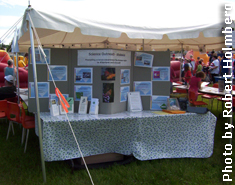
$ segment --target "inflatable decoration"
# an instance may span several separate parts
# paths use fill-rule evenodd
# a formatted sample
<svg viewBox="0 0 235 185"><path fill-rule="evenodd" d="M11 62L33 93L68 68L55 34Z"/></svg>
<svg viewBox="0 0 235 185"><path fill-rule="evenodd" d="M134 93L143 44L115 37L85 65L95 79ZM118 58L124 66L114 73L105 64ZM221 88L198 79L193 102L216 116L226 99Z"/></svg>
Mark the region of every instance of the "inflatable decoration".
<svg viewBox="0 0 235 185"><path fill-rule="evenodd" d="M204 66L205 65L209 62L209 58L211 58L205 53L206 54L202 54L198 51L195 51L191 50L190 51L189 50L185 56L186 59L190 59L190 55L193 55L193 58L196 62L197 58L198 57L199 57L203 59Z"/></svg>
<svg viewBox="0 0 235 185"><path fill-rule="evenodd" d="M0 63L4 63L7 64L7 62L10 58L11 59L7 52L3 50L0 50Z"/></svg>
<svg viewBox="0 0 235 185"><path fill-rule="evenodd" d="M20 88L28 88L28 71L23 68L19 68L18 70L19 74L19 84ZM5 77L4 72L4 68L8 66L8 64L4 63L0 63L0 87L1 87L5 85L4 80L5 82L4 75Z"/></svg>

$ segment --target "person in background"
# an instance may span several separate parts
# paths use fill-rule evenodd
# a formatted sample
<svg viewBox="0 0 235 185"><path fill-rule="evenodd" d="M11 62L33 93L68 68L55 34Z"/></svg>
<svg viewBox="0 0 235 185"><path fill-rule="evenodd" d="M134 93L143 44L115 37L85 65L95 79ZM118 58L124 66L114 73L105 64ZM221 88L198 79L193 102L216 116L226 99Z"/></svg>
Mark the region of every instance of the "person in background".
<svg viewBox="0 0 235 185"><path fill-rule="evenodd" d="M211 54L209 60L209 67L213 61L213 55L216 53L213 51L211 51Z"/></svg>
<svg viewBox="0 0 235 185"><path fill-rule="evenodd" d="M6 76L10 75L14 76L15 73L16 75L16 67L13 67L13 60L11 59L9 59L7 63L8 63L8 67L5 67L4 70L4 75Z"/></svg>
<svg viewBox="0 0 235 185"><path fill-rule="evenodd" d="M25 67L26 70L28 70L28 53L25 53L24 58L24 62L26 66Z"/></svg>
<svg viewBox="0 0 235 185"><path fill-rule="evenodd" d="M172 56L172 60L175 60L175 54L173 52Z"/></svg>
<svg viewBox="0 0 235 185"><path fill-rule="evenodd" d="M226 74L228 75L230 71L229 68L224 68L224 66L227 66L227 62L223 62L224 58L225 60L225 55L224 53L220 62L220 70L219 74L222 76Z"/></svg>
<svg viewBox="0 0 235 185"><path fill-rule="evenodd" d="M196 59L195 65L194 74L196 74L197 70L197 66L199 65L200 57L197 57L197 61Z"/></svg>
<svg viewBox="0 0 235 185"><path fill-rule="evenodd" d="M5 81L5 86L0 88L0 100L2 100L6 98L16 97L14 96L16 96L15 91L16 93L16 88L13 83L14 81L14 77L11 75L6 76L4 77Z"/></svg>
<svg viewBox="0 0 235 185"><path fill-rule="evenodd" d="M194 75L195 65L195 60L193 59L193 55L190 55L190 60L189 58L192 68L191 69L192 75Z"/></svg>
<svg viewBox="0 0 235 185"><path fill-rule="evenodd" d="M190 69L189 64L185 64L184 67L184 76L183 80L185 81L185 85L188 85L191 77L192 77L192 74Z"/></svg>
<svg viewBox="0 0 235 185"><path fill-rule="evenodd" d="M196 73L196 75L191 78L189 84L189 90L187 91L191 91L195 92L195 101L197 100L198 94L198 90L201 89L201 82L204 78L205 79L206 76L204 72L200 71Z"/></svg>
<svg viewBox="0 0 235 185"><path fill-rule="evenodd" d="M196 73L202 71L202 61L200 60L198 65L197 68Z"/></svg>
<svg viewBox="0 0 235 185"><path fill-rule="evenodd" d="M218 59L217 60L217 56L215 53L212 58L213 60L213 61L210 66L209 69L211 75L211 79L214 84L215 82L215 76L219 76L219 69L220 63Z"/></svg>

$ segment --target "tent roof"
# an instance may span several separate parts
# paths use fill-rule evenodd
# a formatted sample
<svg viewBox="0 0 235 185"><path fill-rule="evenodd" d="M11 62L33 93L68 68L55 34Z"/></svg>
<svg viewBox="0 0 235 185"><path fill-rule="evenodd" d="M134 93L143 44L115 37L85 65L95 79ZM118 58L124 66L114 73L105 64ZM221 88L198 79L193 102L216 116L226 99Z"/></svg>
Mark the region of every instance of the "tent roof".
<svg viewBox="0 0 235 185"><path fill-rule="evenodd" d="M144 42L144 50L181 50L182 45L187 50L192 49L197 51L199 46L206 45L206 49L213 50L211 49L220 50L224 45L224 36L221 31L221 30L224 25L225 24L217 21L209 23L206 23L198 25L193 25L185 27L169 27L169 20L161 21L156 25L157 18L153 20L154 24L149 26L144 26L144 21L130 25L111 22L113 23L103 20L96 20L89 18L85 18L80 15L78 16L52 12L41 10L37 10L33 8L28 8L25 12L22 25L19 31L19 50L26 52L30 46L30 40L27 21L31 18L32 21L37 31L41 43L44 47L67 48L111 48L133 50L137 50ZM34 44L37 44L36 39Z"/></svg>

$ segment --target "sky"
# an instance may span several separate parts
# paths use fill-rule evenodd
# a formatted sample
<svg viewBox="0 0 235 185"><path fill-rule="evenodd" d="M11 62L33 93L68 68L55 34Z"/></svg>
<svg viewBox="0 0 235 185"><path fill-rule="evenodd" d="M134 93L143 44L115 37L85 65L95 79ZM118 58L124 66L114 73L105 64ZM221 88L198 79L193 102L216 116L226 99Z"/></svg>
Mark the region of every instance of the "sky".
<svg viewBox="0 0 235 185"><path fill-rule="evenodd" d="M184 16L198 16L199 21L203 19L203 14L210 14L211 18L214 18L220 16L221 8L225 3L233 4L233 12L231 18L235 20L235 0L228 0L224 1L220 0L199 0L195 1L187 0L165 0L163 1L170 5L166 7L161 7L161 1L153 0L0 0L0 43L8 44L12 41L13 34L6 34L11 30L9 29L15 30L15 23L20 20L29 4L30 3L33 8L43 9L41 10L47 9L51 11L58 11L64 13L68 12L69 13L73 12L84 16L90 18L94 19L99 18L104 19L110 22L114 21L114 15L116 15L115 21L121 24L123 20L126 20L125 24L128 24L128 21L135 25L140 21L141 17L141 13L145 13L145 12L149 14L149 19L145 21L146 26L149 26L154 23L154 11L162 11L163 17L161 18L164 22L164 16L174 16L181 15L178 13L183 13ZM164 9L171 10L172 15L164 15ZM123 17L127 17L128 14L128 19L121 19ZM110 15L112 15L112 20L109 20ZM183 19L182 15L179 19ZM185 23L186 27L188 25ZM18 28L20 25L18 23Z"/></svg>

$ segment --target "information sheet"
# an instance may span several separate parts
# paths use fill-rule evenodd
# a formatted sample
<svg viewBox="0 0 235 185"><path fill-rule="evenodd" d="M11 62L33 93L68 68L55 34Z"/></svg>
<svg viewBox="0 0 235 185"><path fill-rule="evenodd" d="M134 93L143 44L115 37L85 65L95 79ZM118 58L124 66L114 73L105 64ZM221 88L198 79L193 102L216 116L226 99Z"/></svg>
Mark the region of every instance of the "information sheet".
<svg viewBox="0 0 235 185"><path fill-rule="evenodd" d="M75 68L74 71L74 82L77 83L87 83L92 84L93 82L93 68Z"/></svg>
<svg viewBox="0 0 235 185"><path fill-rule="evenodd" d="M127 101L127 93L130 92L130 86L122 86L124 87L120 87L120 102L124 102Z"/></svg>
<svg viewBox="0 0 235 185"><path fill-rule="evenodd" d="M128 111L132 112L136 112L141 111L143 110L142 105L141 96L140 98L140 93L138 92L128 92Z"/></svg>
<svg viewBox="0 0 235 185"><path fill-rule="evenodd" d="M146 53L140 52L135 52L135 66L142 67L147 67L151 68L152 67L154 55Z"/></svg>
<svg viewBox="0 0 235 185"><path fill-rule="evenodd" d="M82 96L86 96L88 101L91 101L92 95L92 86L86 85L75 85L74 88L74 93L75 101L80 101L80 100Z"/></svg>
<svg viewBox="0 0 235 185"><path fill-rule="evenodd" d="M167 109L167 98L168 100L169 96L151 96L150 109L153 110L158 110Z"/></svg>
<svg viewBox="0 0 235 185"><path fill-rule="evenodd" d="M38 94L39 98L49 98L49 82L40 82L36 83L38 84ZM29 98L35 98L35 91L34 82L29 82Z"/></svg>
<svg viewBox="0 0 235 185"><path fill-rule="evenodd" d="M155 81L170 81L170 67L153 67L152 70L152 80Z"/></svg>
<svg viewBox="0 0 235 185"><path fill-rule="evenodd" d="M141 96L151 96L152 94L152 82L150 81L134 81L134 91L139 91Z"/></svg>
<svg viewBox="0 0 235 185"><path fill-rule="evenodd" d="M67 81L67 66L65 65L50 65L49 68L50 68L51 74L50 74L48 69L48 81L52 81L52 78L53 76L54 81ZM52 75L52 77L50 76Z"/></svg>
<svg viewBox="0 0 235 185"><path fill-rule="evenodd" d="M43 48L44 54L45 52L46 57L46 61L45 60L43 55L42 55L40 50L37 48L35 48L35 56L36 64L46 64L46 62L47 61L48 64L50 64L50 49L47 49ZM32 65L31 51L30 53L30 62Z"/></svg>
<svg viewBox="0 0 235 185"><path fill-rule="evenodd" d="M126 84L130 84L130 69L121 69L120 78L121 78L120 82L121 80L121 85Z"/></svg>

